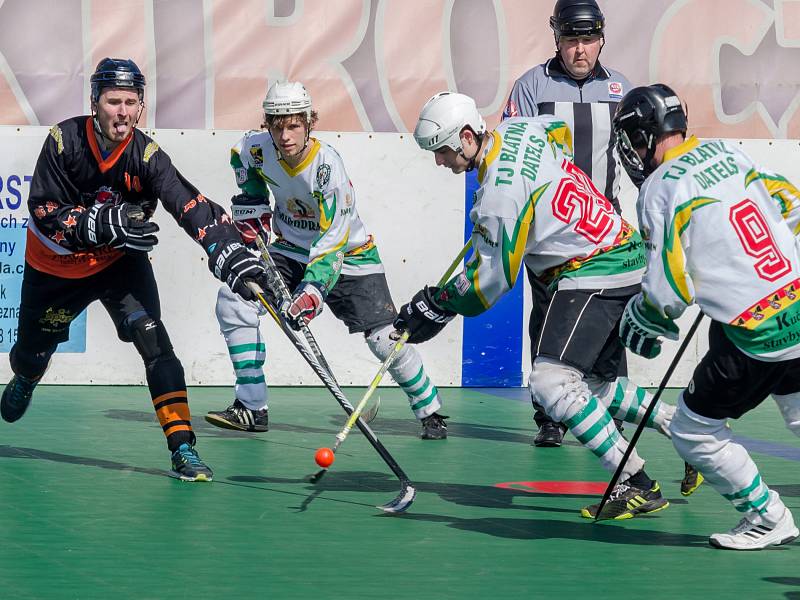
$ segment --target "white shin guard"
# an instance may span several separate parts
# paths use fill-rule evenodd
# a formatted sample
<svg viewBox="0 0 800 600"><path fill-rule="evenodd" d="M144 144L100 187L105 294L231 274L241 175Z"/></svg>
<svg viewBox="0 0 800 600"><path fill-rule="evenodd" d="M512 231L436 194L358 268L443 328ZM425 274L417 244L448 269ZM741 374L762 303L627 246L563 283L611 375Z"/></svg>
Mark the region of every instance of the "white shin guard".
<svg viewBox="0 0 800 600"><path fill-rule="evenodd" d="M266 356L266 347L259 328L259 315L263 312L255 304L246 302L232 292L228 286L221 286L218 295L216 307L216 316L230 356L236 378L235 389L236 398L252 411L267 408L267 389L263 367Z"/></svg>
<svg viewBox="0 0 800 600"><path fill-rule="evenodd" d="M625 377L620 377L612 382L603 381L595 378L587 378L587 383L591 391L607 408L612 417L630 423L639 424L654 396ZM676 407L659 400L658 404L649 417L646 426L653 429L670 438L669 427Z"/></svg>
<svg viewBox="0 0 800 600"><path fill-rule="evenodd" d="M534 362L529 382L531 393L550 418L557 422L563 422L580 442L599 458L603 466L612 473L616 470L628 446L627 441L620 436L606 407L594 397L581 372L559 361L538 356ZM644 467L644 462L634 449L626 464L620 480L624 481Z"/></svg>
<svg viewBox="0 0 800 600"><path fill-rule="evenodd" d="M712 487L730 501L739 512L759 515L767 522L780 520L785 507L778 494L770 491L762 480L757 467L744 447L733 441L732 431L727 425L727 419L714 419L702 416L688 409L681 394L678 401L678 406L670 427L674 446L683 460L697 468Z"/></svg>
<svg viewBox="0 0 800 600"><path fill-rule="evenodd" d="M798 436L800 436L800 392L786 395L772 395L779 408L788 429Z"/></svg>
<svg viewBox="0 0 800 600"><path fill-rule="evenodd" d="M438 389L431 382L425 371L420 355L413 346L405 345L401 350L391 365L388 370L391 375L407 395L412 410L417 418L421 419L438 411L441 407ZM395 341L390 339L389 335L394 329L390 324L370 331L365 337L368 347L376 358L382 362L389 356L395 345Z"/></svg>

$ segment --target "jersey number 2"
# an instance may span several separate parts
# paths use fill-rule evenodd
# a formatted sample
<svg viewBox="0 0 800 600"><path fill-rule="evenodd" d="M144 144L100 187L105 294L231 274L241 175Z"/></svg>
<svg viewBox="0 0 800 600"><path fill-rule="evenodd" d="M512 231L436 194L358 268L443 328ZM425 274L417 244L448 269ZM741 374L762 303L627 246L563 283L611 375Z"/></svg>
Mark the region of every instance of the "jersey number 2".
<svg viewBox="0 0 800 600"><path fill-rule="evenodd" d="M570 175L561 180L552 203L553 215L564 223L570 223L577 209L578 219L573 230L595 244L599 244L612 228L614 223L614 210L611 204L595 187L587 175L571 162L565 160L561 167Z"/></svg>
<svg viewBox="0 0 800 600"><path fill-rule="evenodd" d="M735 230L746 253L756 259L754 267L760 278L769 281L775 281L791 271L791 264L778 247L763 215L756 204L751 199L746 199L730 208L729 219Z"/></svg>

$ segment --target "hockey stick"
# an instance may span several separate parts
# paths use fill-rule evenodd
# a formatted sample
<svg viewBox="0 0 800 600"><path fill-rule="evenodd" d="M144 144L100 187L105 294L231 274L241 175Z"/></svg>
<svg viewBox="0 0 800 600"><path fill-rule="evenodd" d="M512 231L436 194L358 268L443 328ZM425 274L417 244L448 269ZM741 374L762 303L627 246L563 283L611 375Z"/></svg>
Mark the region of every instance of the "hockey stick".
<svg viewBox="0 0 800 600"><path fill-rule="evenodd" d="M274 307L270 305L259 286L254 282L250 282L249 286L256 295L259 301L266 309L281 329L287 336L313 370L332 394L349 417L354 409L341 390L337 383L320 363L313 352L306 348L299 336L279 315ZM401 492L392 501L377 507L385 512L390 513L398 513L406 511L415 498L416 490L405 473L379 440L375 434L362 419L357 419L356 425L383 460L400 481L401 485ZM314 336L308 331L308 336Z"/></svg>
<svg viewBox="0 0 800 600"><path fill-rule="evenodd" d="M337 434L335 443L332 449L334 455L349 433L370 398L378 386L384 375L408 340L410 333L405 330L396 342L392 350L381 366L364 395L350 416L342 430ZM449 279L473 244L471 238L457 256L437 284L440 289ZM317 483L330 467L325 467L311 477L311 483Z"/></svg>
<svg viewBox="0 0 800 600"><path fill-rule="evenodd" d="M599 516L608 500L612 491L616 485L623 470L634 448L662 394L677 365L694 335L703 317L703 313L700 312L691 326L666 372L658 388L646 410L631 439L620 463L606 489L594 519L595 521L599 520Z"/></svg>
<svg viewBox="0 0 800 600"><path fill-rule="evenodd" d="M256 242L263 260L267 266L267 281L270 288L278 293L282 301L291 298L291 292L280 274L274 261L270 254L264 241L260 236L256 236ZM311 351L321 366L327 371L330 378L338 386L334 374L317 343L313 335L307 326L302 326L301 330L306 340ZM377 402L373 407L362 416L363 420L370 424L373 421L377 414L381 402Z"/></svg>

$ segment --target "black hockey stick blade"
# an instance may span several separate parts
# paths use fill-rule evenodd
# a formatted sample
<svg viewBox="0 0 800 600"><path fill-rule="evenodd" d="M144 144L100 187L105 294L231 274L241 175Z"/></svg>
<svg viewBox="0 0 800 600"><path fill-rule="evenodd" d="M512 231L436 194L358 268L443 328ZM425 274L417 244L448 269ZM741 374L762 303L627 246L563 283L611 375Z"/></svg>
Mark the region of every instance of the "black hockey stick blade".
<svg viewBox="0 0 800 600"><path fill-rule="evenodd" d="M636 429L620 462L604 493L595 516L594 521L602 520L600 515L618 481L627 462L652 413L678 364L704 316L701 311L693 323L667 370L659 386Z"/></svg>
<svg viewBox="0 0 800 600"><path fill-rule="evenodd" d="M403 480L401 483L401 490L398 496L393 500L387 504L376 506L378 508L386 513L393 514L398 514L406 511L412 504L416 496L416 490L411 484L409 480Z"/></svg>

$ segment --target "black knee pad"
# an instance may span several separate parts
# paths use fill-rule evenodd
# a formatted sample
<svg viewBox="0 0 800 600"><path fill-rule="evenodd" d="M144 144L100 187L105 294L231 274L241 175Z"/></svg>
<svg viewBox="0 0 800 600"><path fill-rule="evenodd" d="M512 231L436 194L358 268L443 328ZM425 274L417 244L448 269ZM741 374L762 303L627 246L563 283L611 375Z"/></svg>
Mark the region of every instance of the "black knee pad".
<svg viewBox="0 0 800 600"><path fill-rule="evenodd" d="M146 367L157 361L174 358L174 353L172 345L163 323L159 320L154 319L149 316L142 316L126 326L126 333L143 359Z"/></svg>

